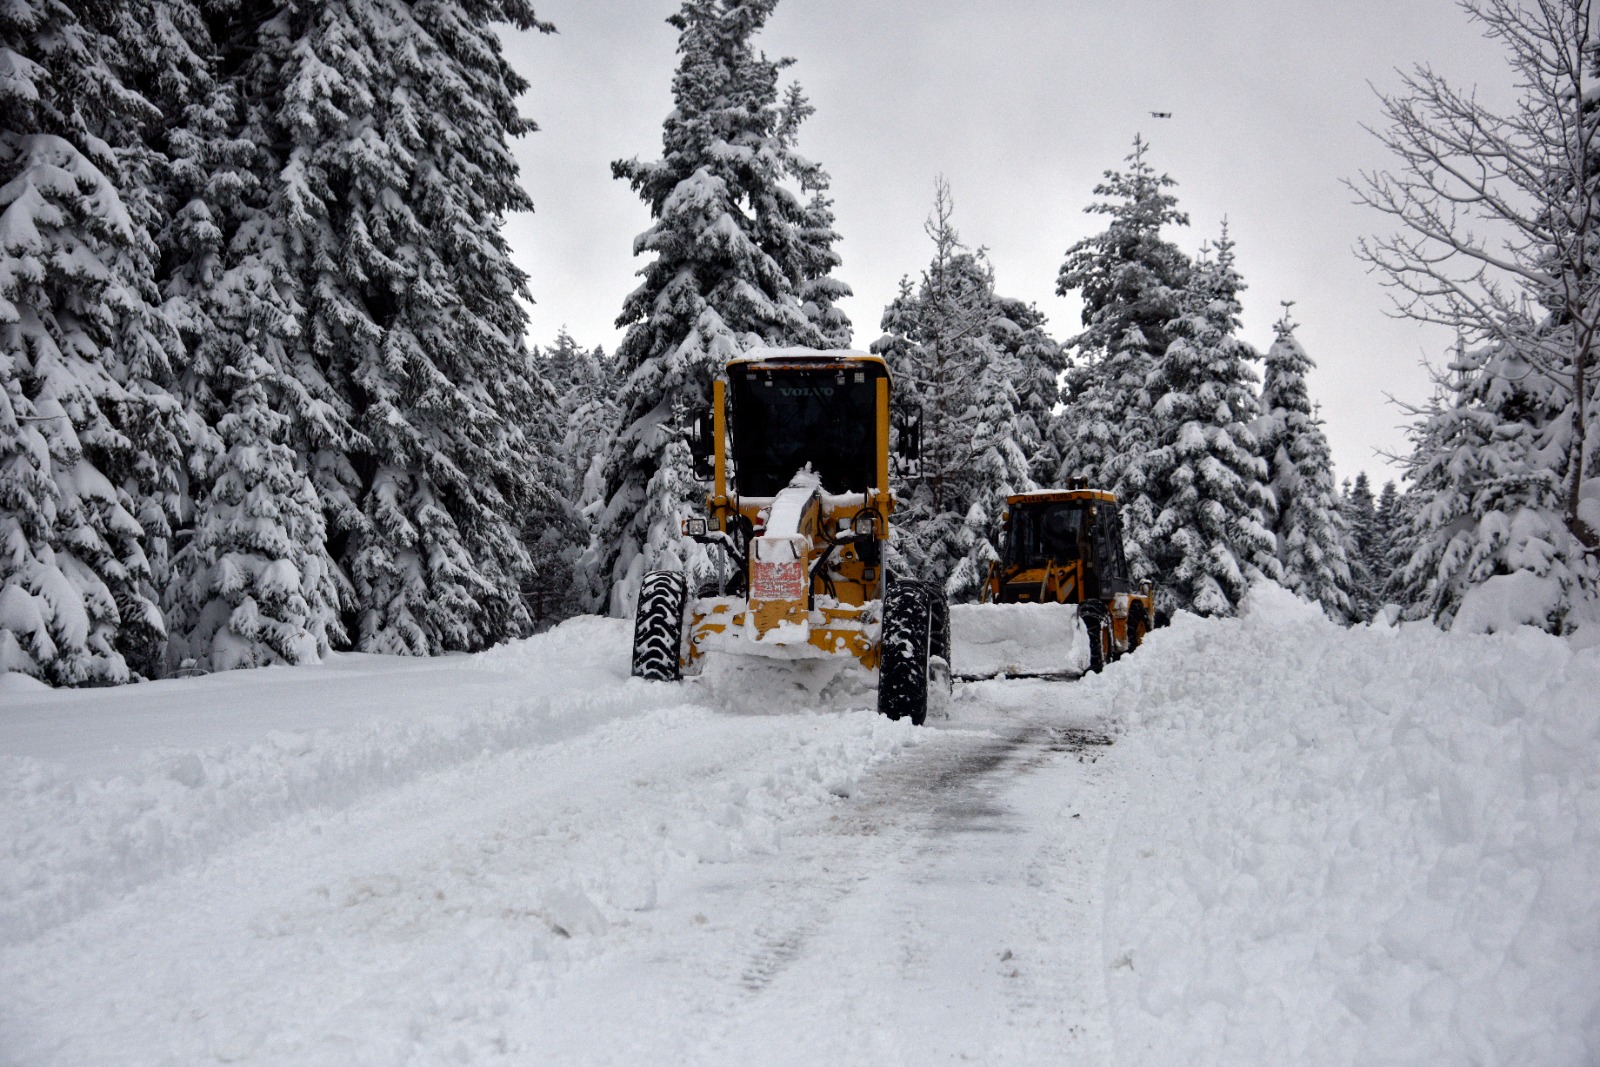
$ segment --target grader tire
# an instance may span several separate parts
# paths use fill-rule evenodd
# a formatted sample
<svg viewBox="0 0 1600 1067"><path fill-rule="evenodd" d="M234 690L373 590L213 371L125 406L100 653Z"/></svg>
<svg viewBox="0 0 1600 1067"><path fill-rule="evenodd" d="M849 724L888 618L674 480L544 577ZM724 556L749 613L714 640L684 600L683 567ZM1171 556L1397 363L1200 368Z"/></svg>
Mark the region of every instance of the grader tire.
<svg viewBox="0 0 1600 1067"><path fill-rule="evenodd" d="M891 584L885 598L882 620L882 644L879 670L878 711L894 721L909 716L914 726L925 723L928 701L928 675L932 614L928 592L922 583L903 581Z"/></svg>
<svg viewBox="0 0 1600 1067"><path fill-rule="evenodd" d="M636 616L632 660L632 676L657 681L675 681L681 679L680 649L687 590L684 575L675 572L655 571L646 574L641 585Z"/></svg>

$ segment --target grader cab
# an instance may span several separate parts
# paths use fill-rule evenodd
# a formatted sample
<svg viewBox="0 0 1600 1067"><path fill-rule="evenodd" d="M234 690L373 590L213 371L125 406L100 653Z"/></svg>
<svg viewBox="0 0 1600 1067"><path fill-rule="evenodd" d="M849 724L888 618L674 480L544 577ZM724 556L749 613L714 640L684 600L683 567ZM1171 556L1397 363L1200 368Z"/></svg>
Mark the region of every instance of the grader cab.
<svg viewBox="0 0 1600 1067"><path fill-rule="evenodd" d="M712 408L700 438L710 484L705 513L685 521L684 534L714 548L720 564L716 580L691 591L682 572L650 571L640 585L631 671L640 678L671 681L700 671L709 655L729 653L787 659L847 657L878 676L878 708L886 716L924 722L930 685L949 686L949 615L942 591L910 577L887 573L884 553L895 503L889 490L892 380L883 358L860 352L774 349L752 351L730 361L713 387Z"/></svg>
<svg viewBox="0 0 1600 1067"><path fill-rule="evenodd" d="M991 567L983 598L997 604L1034 603L1075 607L1089 637L1089 670L1097 672L1107 663L1136 648L1155 621L1153 584L1134 582L1126 561L1118 499L1114 492L1091 488L1079 479L1064 490L1042 490L1008 496L1000 560Z"/></svg>

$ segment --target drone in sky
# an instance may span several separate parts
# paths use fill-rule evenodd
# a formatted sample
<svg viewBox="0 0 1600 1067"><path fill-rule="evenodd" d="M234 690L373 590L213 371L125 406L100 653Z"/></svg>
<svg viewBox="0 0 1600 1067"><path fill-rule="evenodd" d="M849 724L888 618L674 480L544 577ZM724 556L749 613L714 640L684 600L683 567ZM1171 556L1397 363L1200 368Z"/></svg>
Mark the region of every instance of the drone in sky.
<svg viewBox="0 0 1600 1067"><path fill-rule="evenodd" d="M1150 114L1154 117L1160 119L1167 119L1172 117L1173 113L1169 111L1151 111Z"/></svg>

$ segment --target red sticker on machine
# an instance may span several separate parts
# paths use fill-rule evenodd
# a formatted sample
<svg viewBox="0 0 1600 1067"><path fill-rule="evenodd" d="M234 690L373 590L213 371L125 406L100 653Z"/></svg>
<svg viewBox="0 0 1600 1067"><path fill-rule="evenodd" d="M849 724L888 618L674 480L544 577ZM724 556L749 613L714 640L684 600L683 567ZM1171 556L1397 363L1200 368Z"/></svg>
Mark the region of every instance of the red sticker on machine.
<svg viewBox="0 0 1600 1067"><path fill-rule="evenodd" d="M767 562L754 559L751 563L752 571L751 599L763 601L780 600L799 600L806 595L806 567L804 561Z"/></svg>

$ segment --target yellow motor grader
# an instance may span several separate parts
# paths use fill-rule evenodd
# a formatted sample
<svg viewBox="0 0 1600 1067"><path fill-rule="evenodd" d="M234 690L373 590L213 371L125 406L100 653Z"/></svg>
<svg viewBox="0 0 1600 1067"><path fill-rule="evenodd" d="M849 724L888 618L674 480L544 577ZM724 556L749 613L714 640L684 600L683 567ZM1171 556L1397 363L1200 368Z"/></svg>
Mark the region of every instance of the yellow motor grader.
<svg viewBox="0 0 1600 1067"><path fill-rule="evenodd" d="M1088 670L1098 673L1107 663L1137 648L1156 619L1153 584L1132 581L1126 561L1118 499L1114 492L1089 487L1083 480L1072 480L1066 489L1033 491L1008 496L1000 560L991 565L982 599L1001 604L1074 605L1087 631L1089 645Z"/></svg>
<svg viewBox="0 0 1600 1067"><path fill-rule="evenodd" d="M736 653L785 659L847 657L878 674L878 709L889 717L925 721L930 686L949 687L949 612L943 591L926 582L886 573L884 549L895 504L889 488L892 378L882 358L868 353L803 349L756 349L731 360L713 385L712 408L698 437L710 484L705 514L684 521L684 534L721 550L717 557L730 565L713 587L690 591L683 573L653 570L642 579L636 612L632 672L643 679L672 680L698 673L709 654Z"/></svg>

